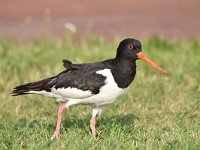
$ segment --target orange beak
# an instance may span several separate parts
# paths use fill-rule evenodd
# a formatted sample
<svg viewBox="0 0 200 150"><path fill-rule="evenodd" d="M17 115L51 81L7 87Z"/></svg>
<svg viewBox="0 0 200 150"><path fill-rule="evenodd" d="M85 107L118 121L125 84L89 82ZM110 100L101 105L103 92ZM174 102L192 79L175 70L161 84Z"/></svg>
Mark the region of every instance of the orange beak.
<svg viewBox="0 0 200 150"><path fill-rule="evenodd" d="M162 73L165 73L164 69L163 69L153 62L148 58L141 52L140 52L136 54L138 55L136 56L140 59L141 59L153 67L153 68Z"/></svg>

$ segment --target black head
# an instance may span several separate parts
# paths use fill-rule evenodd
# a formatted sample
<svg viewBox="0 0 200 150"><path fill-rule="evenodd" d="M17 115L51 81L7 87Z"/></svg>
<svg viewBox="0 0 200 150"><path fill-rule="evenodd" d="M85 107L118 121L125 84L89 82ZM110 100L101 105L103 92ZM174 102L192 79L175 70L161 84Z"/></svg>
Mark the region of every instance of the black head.
<svg viewBox="0 0 200 150"><path fill-rule="evenodd" d="M142 50L142 46L140 41L135 39L127 38L128 39L123 39L125 40L121 41L117 49L117 53L116 58L119 59L127 59L133 61L137 59L137 53L141 52Z"/></svg>
<svg viewBox="0 0 200 150"><path fill-rule="evenodd" d="M140 41L135 39L127 38L120 42L120 43L117 50L116 60L121 60L119 61L123 60L133 63L138 59L141 59L150 65L157 70L163 73L164 73L164 70L157 65L148 58L141 52L142 50L142 46Z"/></svg>

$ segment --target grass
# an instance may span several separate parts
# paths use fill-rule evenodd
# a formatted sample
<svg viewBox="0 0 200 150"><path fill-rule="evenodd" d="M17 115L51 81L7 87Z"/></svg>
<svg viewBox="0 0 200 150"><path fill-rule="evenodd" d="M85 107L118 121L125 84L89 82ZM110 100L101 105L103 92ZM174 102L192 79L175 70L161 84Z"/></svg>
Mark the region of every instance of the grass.
<svg viewBox="0 0 200 150"><path fill-rule="evenodd" d="M58 104L52 99L36 95L31 95L15 97L9 96L12 88L20 84L45 78L59 73L64 69L61 62L64 57L77 63L98 61L114 57L120 38L116 39L110 43L99 37L93 37L78 41L66 36L64 39L49 38L38 38L29 42L0 38L0 112L0 149L59 149L153 149L186 149L191 150L200 148L200 70L200 41L193 39L186 40L182 39L174 41L166 41L161 38L155 37L142 40L143 44L143 52L150 58L165 69L167 73L166 75L161 75L144 62L138 61L137 74L134 81L123 96L118 99L115 103L104 108L102 115L97 118L97 131L98 137L95 141L90 134L89 123L91 112L91 108L87 106L73 106L64 112L61 133L61 140L50 142L50 138L54 131L56 124Z"/></svg>

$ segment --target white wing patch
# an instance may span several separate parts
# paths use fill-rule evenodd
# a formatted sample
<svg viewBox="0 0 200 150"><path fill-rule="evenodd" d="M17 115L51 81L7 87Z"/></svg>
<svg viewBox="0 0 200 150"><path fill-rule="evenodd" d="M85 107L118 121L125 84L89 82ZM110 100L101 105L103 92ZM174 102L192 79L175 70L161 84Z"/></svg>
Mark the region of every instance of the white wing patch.
<svg viewBox="0 0 200 150"><path fill-rule="evenodd" d="M40 94L48 97L53 97L58 99L62 98L62 96L55 94L51 92L48 92L44 90L40 91L30 91L26 93Z"/></svg>
<svg viewBox="0 0 200 150"><path fill-rule="evenodd" d="M69 88L60 88L56 89L54 86L51 90L51 92L57 95L59 95L65 98L66 99L72 98L73 99L80 99L89 97L93 95L95 95L90 92L92 91L86 90L88 91L84 91L76 88L67 87Z"/></svg>

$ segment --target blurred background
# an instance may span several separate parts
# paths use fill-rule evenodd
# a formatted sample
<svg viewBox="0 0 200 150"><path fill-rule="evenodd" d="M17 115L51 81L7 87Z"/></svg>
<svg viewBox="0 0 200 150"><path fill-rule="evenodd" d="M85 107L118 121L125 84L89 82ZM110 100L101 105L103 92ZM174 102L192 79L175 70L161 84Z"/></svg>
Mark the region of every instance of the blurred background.
<svg viewBox="0 0 200 150"><path fill-rule="evenodd" d="M78 37L84 37L89 35L87 34L93 34L102 36L109 39L114 37L117 35L127 36L148 37L153 34L157 34L166 38L189 37L200 37L200 0L176 0L172 1L160 0L147 1L143 0L138 1L126 0L121 1L117 0L113 1L101 0L102 1L86 0L84 2L77 0L27 0L0 0L0 36L16 37L24 39L36 37L43 35L47 35L62 36L65 29L69 22L76 26L76 33Z"/></svg>
<svg viewBox="0 0 200 150"><path fill-rule="evenodd" d="M0 150L21 149L33 150L38 149L123 149L147 149L151 150L160 149L181 149L196 150L200 148L200 74L199 70L200 66L200 0L125 0L121 1L97 0L72 1L68 0L0 0L0 124ZM90 118L91 108L86 106L71 107L63 116L61 142L48 142L55 129L58 105L53 99L37 95L32 95L13 97L9 95L15 86L53 76L64 70L61 59L67 59L76 63L84 63L100 61L115 57L118 43L126 37L138 38L142 43L144 54L166 70L166 75L161 75L142 61L137 61L137 76L125 94L117 101L104 109L103 114L98 117L97 126L98 140L92 140L88 125Z"/></svg>

